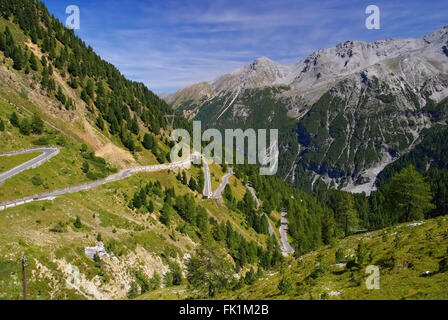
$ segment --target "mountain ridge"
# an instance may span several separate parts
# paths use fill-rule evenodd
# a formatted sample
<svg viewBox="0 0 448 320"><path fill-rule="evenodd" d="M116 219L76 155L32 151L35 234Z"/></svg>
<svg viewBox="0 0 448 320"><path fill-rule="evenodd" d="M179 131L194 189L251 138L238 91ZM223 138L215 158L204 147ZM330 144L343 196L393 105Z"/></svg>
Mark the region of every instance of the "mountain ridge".
<svg viewBox="0 0 448 320"><path fill-rule="evenodd" d="M333 184L338 187L357 192L374 190L376 175L386 166L411 149L419 141L422 130L431 126L431 117L421 110L426 104L441 102L448 94L448 62L446 46L448 42L448 25L439 29L420 38L379 40L371 43L359 41L345 41L331 48L319 50L290 66L284 66L264 57L210 82L200 84L208 88L207 96L201 96L195 85L179 90L197 103L182 100L180 93L175 93L177 107L191 118L203 121L206 127L228 128L241 127L273 128L274 123L278 123L286 136L293 128L282 128L281 121L274 120L281 112L298 124L298 145L294 147L291 136L283 146L283 151L289 152L284 158L280 175L295 184L299 175L305 173L309 177L299 187L314 188L316 177L328 187ZM321 117L313 116L327 93L332 97L323 102L328 105L320 112ZM300 130L316 142L310 145L301 144ZM392 113L396 119L384 118L382 122L374 117L379 113ZM261 101L255 98L268 88L273 88L268 98ZM263 101L271 101L270 106L260 107ZM338 106L329 106L335 98L339 101ZM297 172L297 161L301 162L301 171ZM260 120L256 112L261 112L265 118ZM363 156L355 155L361 149ZM363 188L356 187L361 182ZM335 130L341 133L335 136ZM365 124L370 132L366 132ZM394 156L389 155L391 149Z"/></svg>
<svg viewBox="0 0 448 320"><path fill-rule="evenodd" d="M251 71L257 71L257 66L261 66L262 70L270 67L272 72L268 75L271 79L264 78L258 85L247 86L253 88L278 85L294 85L301 88L300 83L304 82L302 74L314 70L312 78L320 78L324 77L320 69L312 69L313 65L326 65L325 56L337 56L343 59L347 57L349 59L344 60L341 70L334 70L335 64L330 65L334 69L330 69L331 73L341 74L342 68L353 67L342 74L344 76L357 72L372 66L383 60L394 58L404 53L415 50L418 51L428 47L428 45L441 45L439 53L443 53L443 46L448 45L448 24L420 38L395 38L370 42L351 40L340 43L333 47L317 50L305 58L299 60L295 63L291 65L283 65L264 56L258 58L248 64L234 70L229 73L219 76L215 80L202 82L190 85L185 88L178 90L192 89L197 85L209 84L213 90L219 92L224 90L231 91L237 91L234 87L225 84L226 80L232 83L236 82L232 77L241 77L242 73L250 74ZM352 57L363 53L363 56L366 60L364 64L358 66L352 62ZM172 97L176 96L176 93L167 95L164 99L170 104L172 103ZM372 56L372 49L376 53ZM444 65L446 72L448 65ZM279 77L273 76L277 73ZM241 78L247 78L247 75ZM323 64L320 60L324 60Z"/></svg>

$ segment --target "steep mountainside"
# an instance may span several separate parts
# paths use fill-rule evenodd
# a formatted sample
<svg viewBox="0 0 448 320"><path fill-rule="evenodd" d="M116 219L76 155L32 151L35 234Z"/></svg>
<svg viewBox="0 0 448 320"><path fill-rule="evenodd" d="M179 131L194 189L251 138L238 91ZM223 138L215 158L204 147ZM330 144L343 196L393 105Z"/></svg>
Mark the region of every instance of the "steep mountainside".
<svg viewBox="0 0 448 320"><path fill-rule="evenodd" d="M261 275L256 279L245 282L235 289L218 296L217 299L260 300L266 299L279 300L431 300L444 300L448 298L444 285L448 279L448 246L446 233L448 222L445 217L440 217L435 220L408 223L369 233L349 237L332 246L324 247L302 256L296 260L286 260L280 272L272 272ZM149 300L165 299L170 300L187 299L191 297L184 287L163 288L143 295L138 299ZM379 289L368 289L367 285L372 278L372 271L367 271L367 265L376 265L379 269Z"/></svg>
<svg viewBox="0 0 448 320"><path fill-rule="evenodd" d="M283 260L279 242L275 237L281 222L280 213L283 207L289 210L290 241L302 254L340 236L327 227L334 220L332 211L314 197L296 189L275 177L270 180L258 179L258 167L239 168L216 165L196 166L189 162L168 163L167 154L173 144L168 138L171 130L164 118L165 113L171 113L171 108L143 85L125 79L115 67L104 61L70 30L49 14L43 3L30 0L17 1L0 0L0 175L0 299L20 299L22 291L21 256L27 257L28 295L30 299L116 299L131 298L151 290L185 284L189 260L203 244L214 245L213 253L224 257L228 281L222 281L216 292L224 291L249 270L259 272L277 269ZM249 77L248 84L254 87L278 66L264 67L265 58L250 68L263 71L263 78ZM246 185L249 180L257 187L264 209L257 207ZM191 123L182 117L175 117L174 127L191 128ZM212 191L221 190L213 199L208 198L205 185L211 185ZM269 79L273 80L285 75L283 71ZM272 224L277 230L270 234ZM196 294L196 286L189 291Z"/></svg>
<svg viewBox="0 0 448 320"><path fill-rule="evenodd" d="M204 174L201 166L167 166L170 129L163 115L171 112L169 106L141 84L126 80L115 67L104 61L49 13L43 3L31 0L16 1L0 0L0 173L6 173L0 187L0 299L22 299L21 256L27 257L28 295L29 299L124 299L152 289L185 282L185 264L203 238L211 237L239 270L263 264L266 269L274 267L281 256L278 246L266 247L269 240L266 218L260 217L250 220L238 208L229 206L220 199L203 199ZM57 151L52 158L13 175L9 171L39 156L41 152L12 153L18 151L41 150L46 147ZM225 173L221 167L214 165L209 170L214 190ZM229 181L236 193L235 201L241 201L245 188L240 180L232 176ZM173 126L189 129L189 121L177 116ZM136 167L157 169L130 174ZM42 196L53 192L56 196Z"/></svg>
<svg viewBox="0 0 448 320"><path fill-rule="evenodd" d="M296 185L307 189L333 186L356 192L365 191L369 193L374 187L376 176L386 166L408 152L420 141L422 131L437 122L445 123L445 118L428 111L428 107L436 105L448 96L448 27L444 27L419 39L393 39L368 43L356 41L347 41L332 48L320 50L290 67L280 65L266 58L261 58L249 65L219 78L208 85L209 90L205 97L194 85L188 88L189 100L182 100L179 93L174 94L177 106L182 105L183 113L195 114L195 118L203 121L207 127L226 128L279 128L281 133L280 148L282 148L279 175ZM173 95L165 100L172 104Z"/></svg>

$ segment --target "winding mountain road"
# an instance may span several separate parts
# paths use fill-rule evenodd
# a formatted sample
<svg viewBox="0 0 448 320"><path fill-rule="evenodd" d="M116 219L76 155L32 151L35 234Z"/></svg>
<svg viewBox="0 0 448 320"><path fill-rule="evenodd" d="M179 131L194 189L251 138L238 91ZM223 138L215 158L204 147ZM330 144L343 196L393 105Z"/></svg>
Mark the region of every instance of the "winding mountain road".
<svg viewBox="0 0 448 320"><path fill-rule="evenodd" d="M3 173L0 173L0 184L16 175L17 175L26 170L35 168L41 165L49 160L55 156L59 154L59 149L51 147L47 147L41 148L28 149L20 151L16 151L5 153L0 154L0 157L7 157L24 154L33 153L42 153L36 157L13 168Z"/></svg>
<svg viewBox="0 0 448 320"><path fill-rule="evenodd" d="M259 201L256 195L255 191L250 185L246 185L247 189L249 190L252 195L254 199L256 204L256 208L259 209L260 205Z"/></svg>
<svg viewBox="0 0 448 320"><path fill-rule="evenodd" d="M48 192L6 202L0 203L0 211L4 210L8 208L17 206L36 201L48 200L52 200L56 197L65 194L77 193L78 192L93 189L108 183L121 180L130 177L132 174L142 172L152 172L182 168L188 168L191 163L191 157L189 159L167 164L164 164L145 166L128 169L123 170L104 179L91 182L63 189ZM55 148L42 148L41 150L46 150L45 157L41 157L41 155L25 163L14 168L3 174L5 175L4 180L8 179L15 175L26 170L42 164L59 153L59 150ZM37 152L38 149L31 149L27 152ZM12 153L2 154L1 156L13 155Z"/></svg>
<svg viewBox="0 0 448 320"><path fill-rule="evenodd" d="M205 158L205 157L202 156L203 163L204 179L204 187L203 194L205 198L211 198L213 195L211 183L211 179L210 170L207 162Z"/></svg>
<svg viewBox="0 0 448 320"><path fill-rule="evenodd" d="M36 201L48 200L52 200L56 197L61 195L75 193L82 191L90 190L111 182L118 181L130 177L135 173L144 172L153 172L174 169L187 168L191 165L192 157L188 159L173 163L145 166L128 169L123 170L104 179L91 182L63 189L51 191L23 198L0 203L0 211L13 207ZM5 172L0 174L0 184L26 170L38 167L60 153L59 149L52 147L45 147L5 153L0 154L0 156L11 156L29 153L40 152L40 155ZM203 159L204 176L205 180L204 192L204 196L216 199L222 197L222 193L230 178L234 173L232 168L229 168L229 172L222 177L222 182L213 194L212 192L210 170L207 162ZM285 255L294 253L294 249L290 245L287 238L287 214L285 210L282 210L282 214L280 231L282 248L282 253ZM255 200L257 209L261 206L252 187L247 186ZM269 219L269 233L276 235Z"/></svg>
<svg viewBox="0 0 448 320"><path fill-rule="evenodd" d="M228 170L229 172L225 175L223 176L221 184L218 187L215 191L212 197L212 198L217 199L222 197L222 192L224 191L225 187L228 183L229 178L234 174L233 169L229 167Z"/></svg>
<svg viewBox="0 0 448 320"><path fill-rule="evenodd" d="M293 254L295 251L293 247L290 244L287 237L287 214L286 209L282 209L281 216L281 225L279 229L280 234L283 248L282 250L282 254L284 255Z"/></svg>
<svg viewBox="0 0 448 320"><path fill-rule="evenodd" d="M285 209L282 209L281 224L279 230L281 238L281 242L275 233L274 228L269 218L267 218L268 222L268 226L269 234L275 236L281 247L282 255L286 256L295 252L294 248L290 244L287 237L287 213ZM257 209L261 206L254 190L250 185L246 185L247 189L249 190L253 197L255 201ZM266 215L263 211L262 216Z"/></svg>
<svg viewBox="0 0 448 320"><path fill-rule="evenodd" d="M145 166L127 169L123 170L104 179L62 189L51 191L22 198L8 201L0 203L0 211L13 207L36 201L51 200L60 195L76 193L82 191L90 190L111 182L118 181L132 176L132 174L142 172L153 172L174 169L187 168L191 165L192 157L188 159L173 163ZM0 184L16 175L26 170L36 168L60 153L59 149L52 147L43 147L11 152L0 154L0 156L11 156L29 153L40 152L40 155L12 169L0 174ZM208 164L202 155L203 161L204 179L205 181L203 193L205 197L217 199L222 197L222 193L230 178L234 173L232 168L229 168L229 173L223 176L222 182L215 192L212 191L210 170ZM198 156L198 154L193 154L193 156Z"/></svg>

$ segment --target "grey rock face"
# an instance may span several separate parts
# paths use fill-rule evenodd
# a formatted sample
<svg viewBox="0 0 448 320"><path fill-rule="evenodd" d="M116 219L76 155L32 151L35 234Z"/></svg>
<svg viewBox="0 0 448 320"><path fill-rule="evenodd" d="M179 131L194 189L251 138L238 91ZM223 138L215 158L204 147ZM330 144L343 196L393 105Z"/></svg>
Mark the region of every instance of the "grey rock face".
<svg viewBox="0 0 448 320"><path fill-rule="evenodd" d="M352 192L371 191L374 187L375 178L384 167L410 150L419 142L423 130L432 126L433 122L424 107L429 104L436 104L448 97L448 25L419 39L392 39L373 42L347 41L332 48L320 50L290 66L284 66L264 57L256 60L252 63L208 83L207 97L200 92L194 99L202 102L191 106L195 111L195 118L203 121L206 127L227 128L281 128L284 134L281 143L280 175L297 185L307 188L323 185L344 188ZM288 138L288 133L296 131L297 139ZM190 103L183 101L186 110Z"/></svg>

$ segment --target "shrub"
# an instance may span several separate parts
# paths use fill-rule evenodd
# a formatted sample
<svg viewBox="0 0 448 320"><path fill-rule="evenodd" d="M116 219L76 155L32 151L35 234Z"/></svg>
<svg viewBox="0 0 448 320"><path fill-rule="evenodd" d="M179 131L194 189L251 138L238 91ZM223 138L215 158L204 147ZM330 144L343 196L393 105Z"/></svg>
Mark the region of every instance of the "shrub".
<svg viewBox="0 0 448 320"><path fill-rule="evenodd" d="M74 225L74 227L78 229L82 228L82 223L79 217L80 216L77 216L73 225Z"/></svg>
<svg viewBox="0 0 448 320"><path fill-rule="evenodd" d="M42 146L43 145L48 145L49 143L49 138L46 136L42 137L41 137L33 141L33 144L36 145Z"/></svg>
<svg viewBox="0 0 448 320"><path fill-rule="evenodd" d="M132 299L136 297L140 294L140 289L137 283L134 281L131 285L131 286L127 294L127 297L130 299Z"/></svg>
<svg viewBox="0 0 448 320"><path fill-rule="evenodd" d="M31 177L31 181L34 186L39 186L43 184L43 182L42 178L38 175Z"/></svg>
<svg viewBox="0 0 448 320"><path fill-rule="evenodd" d="M60 221L58 222L57 222L55 226L50 229L50 232L58 233L62 233L66 231L66 224Z"/></svg>
<svg viewBox="0 0 448 320"><path fill-rule="evenodd" d="M283 277L280 282L279 281L278 288L279 290L282 295L289 293L292 290L293 286L293 285L290 279L288 278Z"/></svg>
<svg viewBox="0 0 448 320"><path fill-rule="evenodd" d="M152 290L155 290L160 288L162 280L160 276L157 272L154 272L153 276L150 281L150 283Z"/></svg>

